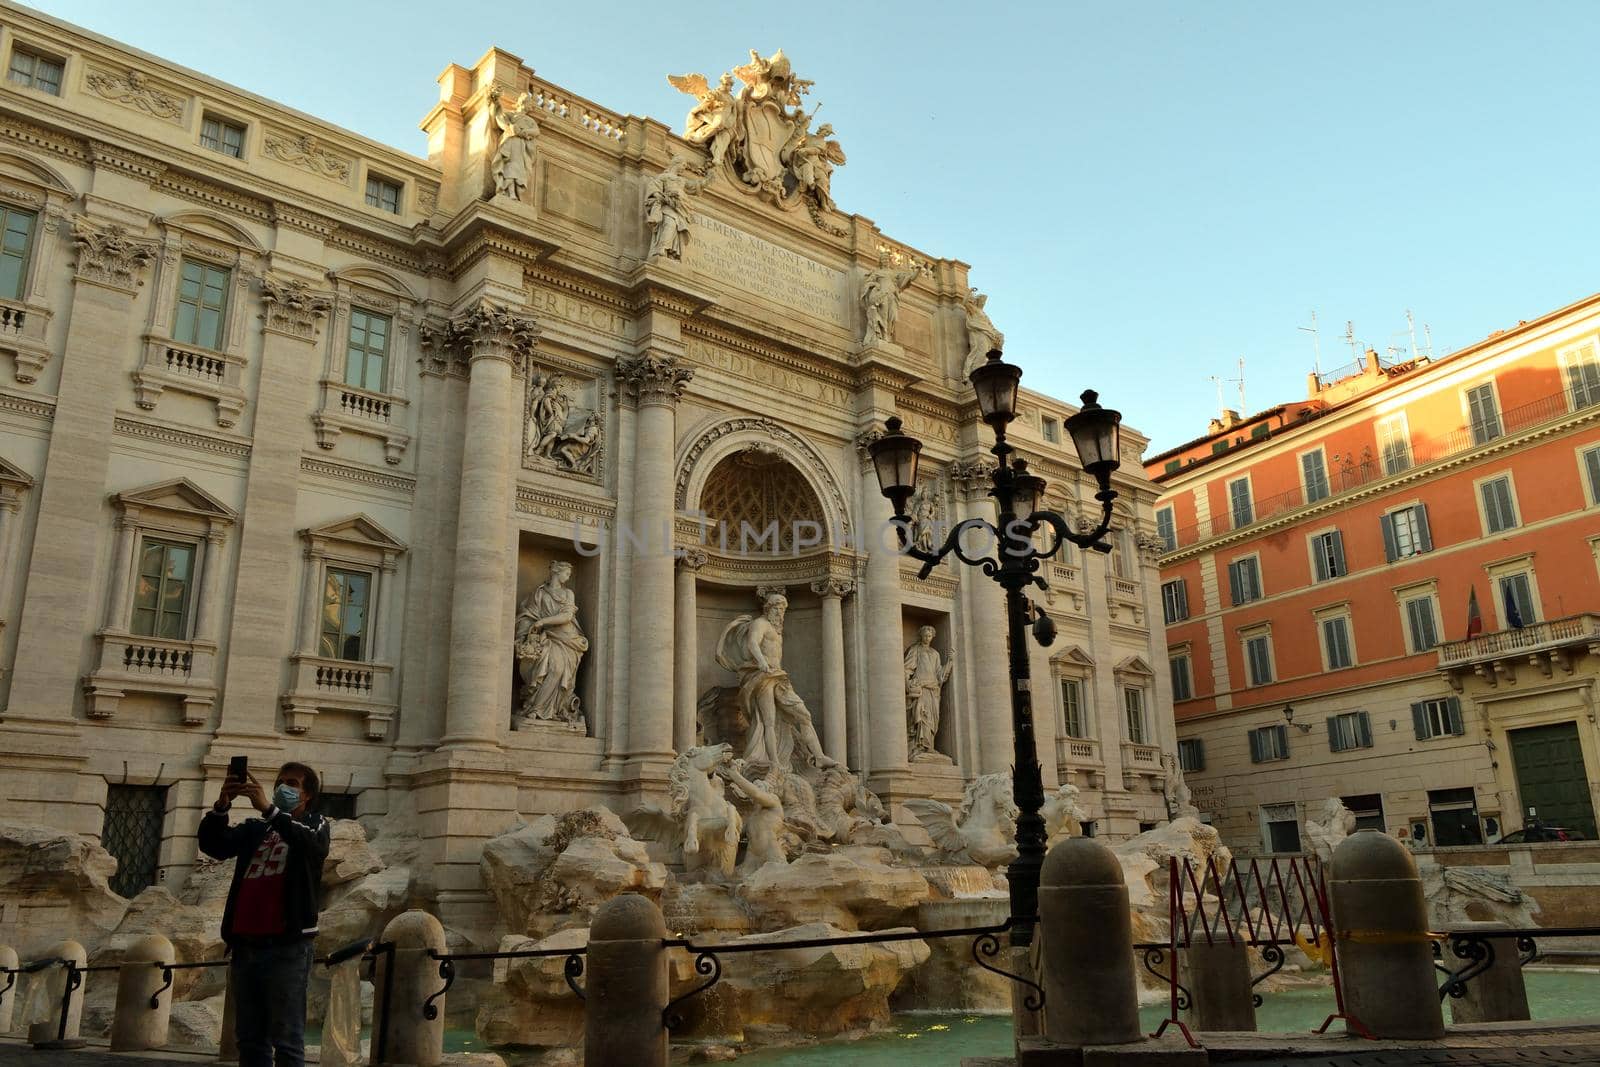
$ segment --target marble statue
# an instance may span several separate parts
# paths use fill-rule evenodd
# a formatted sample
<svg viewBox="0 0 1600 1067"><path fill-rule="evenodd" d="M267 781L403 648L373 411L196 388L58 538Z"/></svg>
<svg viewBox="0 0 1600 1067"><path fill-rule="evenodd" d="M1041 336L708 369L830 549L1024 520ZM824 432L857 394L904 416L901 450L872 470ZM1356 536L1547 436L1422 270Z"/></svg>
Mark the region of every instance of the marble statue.
<svg viewBox="0 0 1600 1067"><path fill-rule="evenodd" d="M1048 795L1041 810L1041 814L1045 822L1047 841L1051 843L1063 838L1078 836L1083 822L1089 821L1091 815L1079 803L1080 789L1073 784L1061 784L1054 793Z"/></svg>
<svg viewBox="0 0 1600 1067"><path fill-rule="evenodd" d="M789 857L788 838L793 837L785 828L785 812L780 794L782 773L772 769L764 779L752 783L744 774L743 761L735 760L721 769L737 792L750 803L750 810L743 820L748 844L742 871L751 872L769 863L788 863Z"/></svg>
<svg viewBox="0 0 1600 1067"><path fill-rule="evenodd" d="M914 546L920 550L931 553L937 550L945 530L946 521L944 500L937 483L924 481L917 486L908 504L908 513L910 521L910 537Z"/></svg>
<svg viewBox="0 0 1600 1067"><path fill-rule="evenodd" d="M603 435L598 411L581 412L581 419L573 412L574 404L565 379L558 374L533 371L528 377L525 417L526 424L524 458L534 465L552 466L559 470L581 473L593 473L602 444ZM574 419L579 419L577 429L571 429Z"/></svg>
<svg viewBox="0 0 1600 1067"><path fill-rule="evenodd" d="M967 784L959 810L953 812L949 806L929 799L913 798L905 801L905 806L927 830L935 845L953 861L995 868L1011 862L1017 854L1015 843L1016 821L1019 811L1012 799L1012 782L1009 774L996 773L978 777Z"/></svg>
<svg viewBox="0 0 1600 1067"><path fill-rule="evenodd" d="M490 118L501 133L500 142L492 158L491 169L495 187L495 195L522 201L524 192L531 184L534 170L536 141L541 129L534 115L536 107L531 94L525 92L519 96L515 112L507 112L501 103L502 89L497 85L492 87L489 96Z"/></svg>
<svg viewBox="0 0 1600 1067"><path fill-rule="evenodd" d="M896 270L889 266L887 255L880 254L878 267L866 275L862 282L860 300L865 316L863 343L892 342L898 315L900 293L914 282L918 275L916 268Z"/></svg>
<svg viewBox="0 0 1600 1067"><path fill-rule="evenodd" d="M1338 797L1329 797L1324 804L1320 821L1307 818L1305 824L1307 838L1314 852L1325 861L1331 861L1334 850L1346 837L1355 832L1357 818Z"/></svg>
<svg viewBox="0 0 1600 1067"><path fill-rule="evenodd" d="M601 434L598 412L589 412L585 416L580 429L575 433L561 436L553 451L558 466L571 470L582 470L588 467L600 444Z"/></svg>
<svg viewBox="0 0 1600 1067"><path fill-rule="evenodd" d="M864 831L883 824L886 820L886 813L879 798L864 786L858 776L836 765L821 772L815 790L817 816L823 836L838 844L854 844Z"/></svg>
<svg viewBox="0 0 1600 1067"><path fill-rule="evenodd" d="M971 372L985 361L989 351L1003 348L1004 336L994 325L984 310L988 297L973 287L964 302L968 349L962 373L963 378L970 376Z"/></svg>
<svg viewBox="0 0 1600 1067"><path fill-rule="evenodd" d="M824 123L815 132L807 133L804 125L797 126L780 158L790 167L800 193L812 195L819 207L825 210L835 210L835 205L831 195L831 179L833 168L846 162L846 158L837 140L829 140L834 131L832 125Z"/></svg>
<svg viewBox="0 0 1600 1067"><path fill-rule="evenodd" d="M1199 809L1192 801L1192 794L1184 779L1182 770L1176 757L1170 754L1162 756L1165 773L1163 784L1163 793L1169 819L1188 817L1198 817Z"/></svg>
<svg viewBox="0 0 1600 1067"><path fill-rule="evenodd" d="M723 630L715 656L720 666L739 675L741 685L738 697L750 726L745 756L746 763L786 771L793 768L794 752L797 742L811 762L821 769L837 764L823 752L811 715L782 668L783 625L788 599L776 592L765 595L762 615L738 617Z"/></svg>
<svg viewBox="0 0 1600 1067"><path fill-rule="evenodd" d="M693 746L679 755L667 772L670 811L647 803L628 813L624 822L637 840L666 842L671 852L680 854L686 871L704 871L727 879L734 871L744 823L736 806L726 797L723 776L732 766L732 748L728 744Z"/></svg>
<svg viewBox="0 0 1600 1067"><path fill-rule="evenodd" d="M691 143L706 147L713 167L720 167L736 134L737 110L732 90L733 75L725 72L714 89L702 74L668 75L668 82L682 92L696 96L697 102L686 117L684 138Z"/></svg>
<svg viewBox="0 0 1600 1067"><path fill-rule="evenodd" d="M673 158L662 172L648 179L645 185L645 201L646 221L651 233L647 258L652 259L664 255L673 259L681 259L684 242L694 218L687 204L687 197L698 193L712 181L714 174L703 178L690 178L683 173L689 162L688 158L680 155Z"/></svg>
<svg viewBox="0 0 1600 1067"><path fill-rule="evenodd" d="M903 661L906 677L909 758L914 761L940 758L934 746L940 722L940 708L943 688L950 678L955 662L953 650L941 663L940 652L932 645L936 630L931 626L922 626L918 632L918 641L906 650Z"/></svg>
<svg viewBox="0 0 1600 1067"><path fill-rule="evenodd" d="M553 374L546 376L535 372L530 398L530 429L526 451L528 455L552 459L558 440L564 431L572 406L572 401L561 376Z"/></svg>
<svg viewBox="0 0 1600 1067"><path fill-rule="evenodd" d="M521 602L516 618L515 653L523 688L519 717L522 722L558 722L582 727L584 721L576 686L577 671L589 644L578 622L575 595L566 585L572 575L572 564L561 560L551 562L547 581Z"/></svg>

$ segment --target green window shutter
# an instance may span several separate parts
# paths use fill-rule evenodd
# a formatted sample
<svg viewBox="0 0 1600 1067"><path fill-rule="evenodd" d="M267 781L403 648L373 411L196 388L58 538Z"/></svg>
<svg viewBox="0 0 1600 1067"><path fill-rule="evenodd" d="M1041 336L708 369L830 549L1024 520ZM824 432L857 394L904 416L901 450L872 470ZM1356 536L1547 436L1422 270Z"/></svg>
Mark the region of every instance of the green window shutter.
<svg viewBox="0 0 1600 1067"><path fill-rule="evenodd" d="M1232 605L1237 606L1244 602L1242 576L1240 572L1241 568L1241 561L1233 561L1228 567L1231 598Z"/></svg>
<svg viewBox="0 0 1600 1067"><path fill-rule="evenodd" d="M1248 734L1249 740L1251 763L1258 763L1263 762L1264 756L1263 752L1262 737L1259 731L1253 730Z"/></svg>
<svg viewBox="0 0 1600 1067"><path fill-rule="evenodd" d="M1399 551L1394 529L1393 517L1387 514L1380 517L1380 521L1385 551L1386 561L1391 563L1399 557Z"/></svg>
<svg viewBox="0 0 1600 1067"><path fill-rule="evenodd" d="M1369 714L1365 711L1360 711L1358 715L1357 723L1358 727L1358 742L1361 747L1372 747L1373 741L1371 731Z"/></svg>
<svg viewBox="0 0 1600 1067"><path fill-rule="evenodd" d="M1452 696L1447 699L1447 716L1451 734L1456 735L1464 735L1464 727L1459 698Z"/></svg>
<svg viewBox="0 0 1600 1067"><path fill-rule="evenodd" d="M1177 587L1177 593L1179 616L1180 619L1185 619L1189 616L1189 611L1187 603L1186 579L1179 579Z"/></svg>
<svg viewBox="0 0 1600 1067"><path fill-rule="evenodd" d="M1332 576L1337 577L1347 573L1347 569L1342 542L1342 531L1335 530L1330 533L1334 566Z"/></svg>
<svg viewBox="0 0 1600 1067"><path fill-rule="evenodd" d="M1432 551L1433 546L1426 505L1420 504L1414 506L1413 511L1415 518L1420 552Z"/></svg>
<svg viewBox="0 0 1600 1067"><path fill-rule="evenodd" d="M1418 740L1427 740L1430 735L1425 702L1418 702L1411 705L1415 735Z"/></svg>
<svg viewBox="0 0 1600 1067"><path fill-rule="evenodd" d="M1584 453L1584 459L1592 497L1600 502L1600 448L1594 448Z"/></svg>
<svg viewBox="0 0 1600 1067"><path fill-rule="evenodd" d="M1342 751L1344 747L1342 743L1337 723L1337 716L1329 716L1326 720L1330 752L1337 752Z"/></svg>

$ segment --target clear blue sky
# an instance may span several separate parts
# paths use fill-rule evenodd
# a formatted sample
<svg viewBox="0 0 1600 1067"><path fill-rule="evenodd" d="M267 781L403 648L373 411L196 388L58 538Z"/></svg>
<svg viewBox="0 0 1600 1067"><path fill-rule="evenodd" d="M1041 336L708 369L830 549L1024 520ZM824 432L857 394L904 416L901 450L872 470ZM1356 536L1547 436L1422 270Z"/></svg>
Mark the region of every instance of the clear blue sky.
<svg viewBox="0 0 1600 1067"><path fill-rule="evenodd" d="M1318 311L1324 369L1351 361L1343 327L1379 350L1406 344L1404 311L1411 307L1442 353L1598 290L1600 140L1593 131L1600 5L1586 0L1516 5L1478 2L1181 3L713 2L464 4L39 0L45 11L419 155L426 149L416 123L436 99L435 77L448 62L470 63L493 43L519 55L544 77L620 112L654 116L680 130L688 100L665 83L666 72L718 74L743 60L749 48L785 48L850 157L833 182L841 208L870 217L888 234L932 254L965 260L1029 385L1068 398L1090 385L1163 449L1200 434L1218 405L1210 374L1232 378L1245 357L1249 409L1300 398L1313 357L1308 313Z"/></svg>

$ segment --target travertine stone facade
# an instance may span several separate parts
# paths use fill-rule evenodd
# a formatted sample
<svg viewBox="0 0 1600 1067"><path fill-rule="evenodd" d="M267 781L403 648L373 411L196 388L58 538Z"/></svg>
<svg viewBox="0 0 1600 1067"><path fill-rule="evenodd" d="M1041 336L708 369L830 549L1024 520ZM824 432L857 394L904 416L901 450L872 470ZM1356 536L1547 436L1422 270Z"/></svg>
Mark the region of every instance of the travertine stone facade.
<svg viewBox="0 0 1600 1067"><path fill-rule="evenodd" d="M430 892L447 923L479 940L491 931L478 868L482 842L521 816L605 801L621 810L661 794L666 769L734 677L715 663L716 636L769 586L788 594L786 665L830 755L856 769L897 810L912 798L959 799L964 782L1012 764L999 591L975 571L944 565L927 582L876 537L888 515L863 447L891 413L921 438L935 513L983 514L984 438L963 372L973 328L967 265L907 249L834 205L828 179L844 154L822 129L740 163L751 185L655 120L616 114L544 82L504 50L446 69L418 159L59 22L8 7L0 19L0 64L20 47L61 65L60 91L0 81L0 205L27 235L15 294L0 293L0 772L9 818L101 834L111 786L166 787L160 877L176 885L194 859L193 830L231 755L265 769L292 755L319 767L328 794L354 794L360 816L420 834ZM1058 619L1060 643L1032 653L1046 785L1075 780L1098 832L1124 836L1163 816L1161 757L1175 742L1159 643L1151 484L1137 467L1144 439L1126 430L1118 556L1057 559L1042 605ZM586 644L575 679L580 721L518 721L517 608L560 561ZM1060 425L1071 407L1030 392L1014 433L1061 508L1075 514L1092 494ZM904 654L924 625L957 664L943 692L935 759L908 759ZM705 183L680 194L681 254L652 256L646 185L681 154ZM861 287L886 263L895 301L867 331ZM805 91L778 55L739 70L782 95ZM740 523L780 522L782 543L739 547ZM1080 682L1078 738L1066 737L1061 680ZM750 112L769 138L794 116L769 101ZM1127 690L1139 692L1142 737L1128 737Z"/></svg>

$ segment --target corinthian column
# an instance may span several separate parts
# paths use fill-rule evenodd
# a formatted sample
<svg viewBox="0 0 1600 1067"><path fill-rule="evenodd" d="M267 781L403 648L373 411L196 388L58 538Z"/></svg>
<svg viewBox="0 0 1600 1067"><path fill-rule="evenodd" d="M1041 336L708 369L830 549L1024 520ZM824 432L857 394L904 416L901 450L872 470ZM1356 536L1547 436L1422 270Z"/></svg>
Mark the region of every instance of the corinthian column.
<svg viewBox="0 0 1600 1067"><path fill-rule="evenodd" d="M844 663L844 638L841 600L853 590L853 583L847 578L831 577L812 583L811 589L821 597L823 676L823 738L826 755L844 765L848 764L848 751L846 721L846 683Z"/></svg>
<svg viewBox="0 0 1600 1067"><path fill-rule="evenodd" d="M510 642L502 627L506 577L511 568L512 540L507 530L514 486L511 450L500 443L513 437L521 392L513 385L538 337L536 322L486 301L451 321L437 342L467 363L469 377L465 425L475 428L481 444L463 449L459 485L460 497L451 610L450 655L443 748L495 748L510 717L509 699L498 700L502 681L510 678Z"/></svg>
<svg viewBox="0 0 1600 1067"><path fill-rule="evenodd" d="M964 768L970 775L1008 772L1014 760L1010 705L1010 685L1004 593L998 584L976 567L961 566L959 576L967 631L971 636L971 659L974 677L973 712L976 729L975 765ZM987 461L952 464L950 474L958 489L960 521L979 516L993 522L996 515L988 493L993 464ZM991 544L982 547L991 555L998 547Z"/></svg>
<svg viewBox="0 0 1600 1067"><path fill-rule="evenodd" d="M697 638L697 574L708 558L703 549L687 547L678 561L674 638L675 644L673 729L673 746L680 753L695 744L696 732L698 643Z"/></svg>
<svg viewBox="0 0 1600 1067"><path fill-rule="evenodd" d="M862 547L867 553L864 580L863 622L867 629L866 663L869 772L875 792L894 792L891 776L906 770L908 750L905 711L900 584L900 556L892 523L893 507L880 491L865 448L878 431L869 431L857 438L863 461L859 473L863 503Z"/></svg>
<svg viewBox="0 0 1600 1067"><path fill-rule="evenodd" d="M626 554L631 577L630 630L626 758L631 760L672 759L677 689L674 683L674 557L673 552L675 421L676 404L694 371L678 367L676 356L652 352L617 364L627 398L637 407L634 479L634 529L618 539L618 550Z"/></svg>

